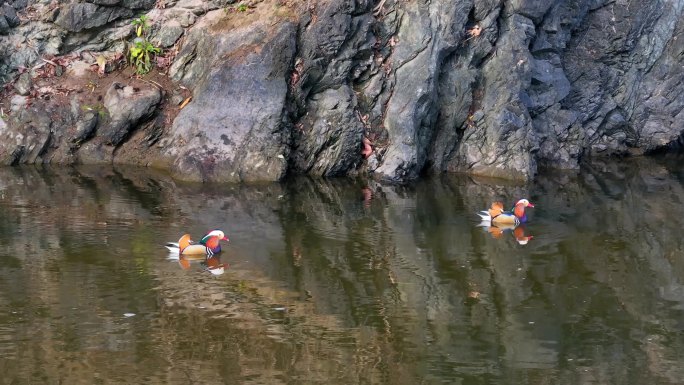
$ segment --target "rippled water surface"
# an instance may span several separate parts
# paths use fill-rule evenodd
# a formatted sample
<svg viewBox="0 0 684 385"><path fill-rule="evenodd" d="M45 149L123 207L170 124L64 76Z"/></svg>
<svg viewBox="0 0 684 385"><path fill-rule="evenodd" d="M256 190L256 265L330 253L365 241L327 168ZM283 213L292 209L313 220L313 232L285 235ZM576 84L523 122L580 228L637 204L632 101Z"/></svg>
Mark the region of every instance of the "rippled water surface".
<svg viewBox="0 0 684 385"><path fill-rule="evenodd" d="M149 170L98 168L0 168L0 377L3 383L105 384L681 384L684 378L684 167L681 159L646 159L585 168L577 175L542 174L534 184L521 186L458 176L427 179L407 188L355 181L296 179L287 183L252 186L208 186L183 184ZM475 213L497 198L510 204L523 196L535 203L527 227L501 233L478 226ZM215 227L224 230L231 240L218 260L172 260L162 245L190 232L196 240Z"/></svg>

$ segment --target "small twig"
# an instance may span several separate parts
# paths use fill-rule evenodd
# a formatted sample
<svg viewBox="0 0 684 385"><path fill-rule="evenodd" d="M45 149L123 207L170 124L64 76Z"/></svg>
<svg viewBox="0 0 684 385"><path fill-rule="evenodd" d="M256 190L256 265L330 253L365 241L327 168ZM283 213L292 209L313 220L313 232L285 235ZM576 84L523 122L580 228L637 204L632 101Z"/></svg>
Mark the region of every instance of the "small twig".
<svg viewBox="0 0 684 385"><path fill-rule="evenodd" d="M40 63L31 68L31 70L36 70L41 68L45 66L48 63L42 62L44 63Z"/></svg>
<svg viewBox="0 0 684 385"><path fill-rule="evenodd" d="M51 64L56 67L58 67L58 64L53 61L40 57L42 58L40 59L47 63Z"/></svg>
<svg viewBox="0 0 684 385"><path fill-rule="evenodd" d="M154 81L150 80L148 80L140 78L139 80L143 81L144 82L152 84L160 88L160 89L164 89L165 88L158 83Z"/></svg>
<svg viewBox="0 0 684 385"><path fill-rule="evenodd" d="M384 4L387 1L385 0L381 0L377 6L371 11L373 11L373 15L377 17L378 16L382 13Z"/></svg>

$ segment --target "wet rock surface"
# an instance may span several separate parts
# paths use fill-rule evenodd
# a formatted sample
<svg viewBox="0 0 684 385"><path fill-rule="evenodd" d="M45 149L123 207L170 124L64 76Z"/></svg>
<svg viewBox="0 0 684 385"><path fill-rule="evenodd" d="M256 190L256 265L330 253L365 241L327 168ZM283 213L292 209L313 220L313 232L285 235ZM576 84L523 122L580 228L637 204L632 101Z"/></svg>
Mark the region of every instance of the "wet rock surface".
<svg viewBox="0 0 684 385"><path fill-rule="evenodd" d="M0 80L12 86L1 99L8 142L0 144L0 157L5 163L95 161L152 165L171 169L179 178L206 181L279 180L291 173L331 176L367 173L383 181L400 182L415 179L424 172L460 172L513 179L532 179L540 167L575 169L597 157L635 155L681 148L684 72L680 64L683 3L679 1L650 2L589 0L540 2L531 0L475 1L319 0L303 4L289 0L255 0L242 7L234 1L150 1L101 0L64 2L57 7L37 1L5 1L0 8ZM78 60L63 64L64 76L54 75L53 91L74 73L98 69L98 55L123 57L134 34L132 18L144 13L151 21L149 40L164 50L158 71L169 75L163 90L144 103L122 96L106 107L110 115L95 119L82 117L82 107L61 104L38 79L55 58L78 54ZM55 113L44 123L22 126L26 107L38 104ZM92 79L103 93L114 81L128 85L117 66ZM132 115L116 112L117 105L126 105ZM107 156L92 151L112 146ZM57 132L68 132L63 141L54 140ZM362 152L364 139L371 145L370 153Z"/></svg>

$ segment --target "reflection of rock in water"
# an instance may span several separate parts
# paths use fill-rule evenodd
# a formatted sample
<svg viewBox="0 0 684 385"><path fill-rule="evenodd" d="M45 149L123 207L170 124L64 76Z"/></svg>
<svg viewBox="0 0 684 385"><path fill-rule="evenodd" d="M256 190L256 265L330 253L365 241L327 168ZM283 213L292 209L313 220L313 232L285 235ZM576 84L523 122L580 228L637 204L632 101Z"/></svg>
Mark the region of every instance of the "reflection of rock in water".
<svg viewBox="0 0 684 385"><path fill-rule="evenodd" d="M629 328L641 329L645 325L660 328L663 323L673 325L671 310L661 308L669 287L682 287L682 270L668 254L681 248L680 231L683 211L680 206L670 208L666 202L675 202L674 197L682 193L680 184L674 183L663 167L651 160L604 165L604 170L587 169L576 177L557 175L541 177L533 193L543 211L543 219L531 224L540 235L531 245L533 253L522 261L526 264L518 280L501 286L511 288L506 301L511 308L545 309L537 315L529 311L509 311L525 317L516 322L519 328L534 333L535 339L524 333L505 344L522 348L537 339L543 346L527 349L538 353L553 346L561 356L588 359L596 362L596 366L589 365L589 370L598 373L605 370L604 363L613 368L607 374L618 375L616 368L629 368L637 357L614 356L614 350L640 350L645 337L640 337ZM603 348L591 352L573 349L563 345L564 338L592 339ZM624 338L602 332L607 330L628 335ZM500 273L508 270L497 263L494 270ZM673 350L663 347L671 352L663 357L676 357ZM662 330L668 336L674 329Z"/></svg>
<svg viewBox="0 0 684 385"><path fill-rule="evenodd" d="M6 210L0 220L0 242L10 257L0 275L0 307L22 298L65 318L56 325L80 325L73 341L103 350L102 356L115 361L115 351L131 351L130 345L145 346L144 354L171 379L188 374L194 382L279 382L282 378L312 382L412 384L418 382L500 380L528 384L532 375L562 383L628 383L644 379L677 384L684 371L678 357L684 343L680 335L684 268L677 252L682 251L683 185L669 164L647 160L588 167L578 175L542 174L534 185L499 184L494 181L447 177L425 180L411 186L387 186L342 180L293 179L284 184L214 186L178 183L163 176L123 170L77 169L67 172L33 169L0 169L0 181L17 180L0 185L0 201ZM219 227L232 239L220 260L231 265L222 276L182 269L166 260L162 242L186 232L199 233ZM533 198L536 205L526 229L536 237L524 247L511 237L496 240L477 227L476 211L494 200L512 201L523 196ZM50 357L61 358L58 327L34 318L41 344L53 344ZM119 323L120 308L138 314L132 318L150 320L133 327ZM42 345L35 343L13 347L13 351L42 352ZM98 361L77 346L75 356L93 365ZM159 373L133 364L134 368L154 378ZM107 374L125 380L113 367ZM56 374L59 368L38 362Z"/></svg>

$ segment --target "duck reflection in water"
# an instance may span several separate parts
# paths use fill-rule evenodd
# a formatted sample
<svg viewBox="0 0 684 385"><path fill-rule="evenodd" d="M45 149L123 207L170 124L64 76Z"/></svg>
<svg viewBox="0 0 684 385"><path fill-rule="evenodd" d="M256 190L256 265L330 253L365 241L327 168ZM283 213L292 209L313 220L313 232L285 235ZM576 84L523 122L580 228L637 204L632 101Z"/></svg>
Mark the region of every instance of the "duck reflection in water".
<svg viewBox="0 0 684 385"><path fill-rule="evenodd" d="M222 263L219 255L208 256L196 255L179 255L170 253L168 257L169 260L177 260L180 267L184 270L188 270L194 265L200 264L202 270L210 273L214 275L220 275L224 274L228 264Z"/></svg>
<svg viewBox="0 0 684 385"><path fill-rule="evenodd" d="M225 273L225 268L228 267L228 264L222 263L219 256L214 256L212 257L207 257L204 262L200 263L204 266L204 271L207 271L214 275L221 275Z"/></svg>
<svg viewBox="0 0 684 385"><path fill-rule="evenodd" d="M511 233L517 242L521 245L526 245L534 236L526 234L526 229L524 225L512 225L500 224L494 225L488 221L484 221L479 224L480 227L482 227L494 237L492 238L499 239L503 238L505 233Z"/></svg>

